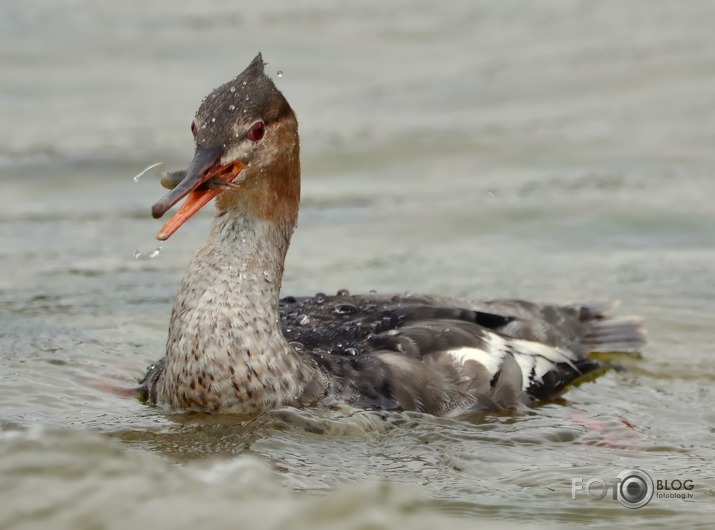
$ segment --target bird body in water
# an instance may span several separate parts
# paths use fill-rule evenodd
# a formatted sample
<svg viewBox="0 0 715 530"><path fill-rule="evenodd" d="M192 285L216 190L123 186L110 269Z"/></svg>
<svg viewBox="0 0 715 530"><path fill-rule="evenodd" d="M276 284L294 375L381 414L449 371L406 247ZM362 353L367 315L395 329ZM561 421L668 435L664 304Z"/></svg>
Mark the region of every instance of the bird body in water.
<svg viewBox="0 0 715 530"><path fill-rule="evenodd" d="M588 356L593 351L635 351L645 342L640 318L608 316L615 303L559 305L512 300L471 301L431 295L351 295L345 290L329 296L279 298L285 257L297 221L300 196L300 169L298 123L292 108L268 76L260 53L240 75L213 91L201 104L192 124L196 150L188 170L170 174L164 184L172 190L152 208L157 219L185 196L185 203L156 236L166 241L184 222L215 197L216 211L208 238L193 259L181 283L172 311L165 357L150 368L139 389L146 400L173 409L228 413L256 413L282 406L304 407L345 403L364 408L420 411L441 416L472 409L502 409L555 397L574 382L604 366Z"/></svg>

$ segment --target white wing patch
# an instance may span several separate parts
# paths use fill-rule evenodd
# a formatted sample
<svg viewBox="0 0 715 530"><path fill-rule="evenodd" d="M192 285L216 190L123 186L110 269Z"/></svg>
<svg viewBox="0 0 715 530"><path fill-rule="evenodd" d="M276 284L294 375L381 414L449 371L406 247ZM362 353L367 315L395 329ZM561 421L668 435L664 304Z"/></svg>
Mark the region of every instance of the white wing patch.
<svg viewBox="0 0 715 530"><path fill-rule="evenodd" d="M548 346L540 343L516 339L511 341L514 348L513 352L514 356L522 371L523 377L523 390L526 390L535 382L541 381L548 372L554 369L556 364L561 363L568 364L575 368L573 364L574 356L568 351L558 348Z"/></svg>
<svg viewBox="0 0 715 530"><path fill-rule="evenodd" d="M568 351L536 342L516 339L506 339L496 334L490 334L484 338L487 345L484 349L468 347L464 347L446 352L458 363L463 364L468 361L476 361L486 368L490 375L494 376L500 369L506 355L512 354L522 372L522 390L526 391L533 383L541 381L546 374L555 368L556 364L563 363L573 366L574 356Z"/></svg>
<svg viewBox="0 0 715 530"><path fill-rule="evenodd" d="M574 355L566 350L559 348L549 346L541 343L517 339L510 340L510 342L516 353L542 357L554 363L562 363L571 364L575 359Z"/></svg>
<svg viewBox="0 0 715 530"><path fill-rule="evenodd" d="M453 357L456 362L463 364L467 361L476 361L485 367L492 377L500 370L504 357L511 350L506 340L495 334L490 334L485 337L487 344L487 349L467 347L463 347L446 352Z"/></svg>

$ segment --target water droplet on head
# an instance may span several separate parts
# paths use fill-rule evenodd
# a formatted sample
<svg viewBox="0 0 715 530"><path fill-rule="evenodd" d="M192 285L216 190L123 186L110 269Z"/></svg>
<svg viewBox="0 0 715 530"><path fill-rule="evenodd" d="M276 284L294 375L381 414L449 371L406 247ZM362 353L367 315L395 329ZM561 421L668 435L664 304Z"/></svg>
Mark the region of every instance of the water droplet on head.
<svg viewBox="0 0 715 530"><path fill-rule="evenodd" d="M201 127L201 129L206 129L207 125L206 127L206 124L203 124Z"/></svg>
<svg viewBox="0 0 715 530"><path fill-rule="evenodd" d="M235 108L235 105L229 105L229 110L235 110L236 106Z"/></svg>
<svg viewBox="0 0 715 530"><path fill-rule="evenodd" d="M321 304L325 302L326 298L326 294L321 292L315 294L315 300L317 304Z"/></svg>
<svg viewBox="0 0 715 530"><path fill-rule="evenodd" d="M216 122L216 118L215 117L211 119L211 122L214 123Z"/></svg>
<svg viewBox="0 0 715 530"><path fill-rule="evenodd" d="M247 81L243 81L242 84L244 86L248 85L247 84Z"/></svg>
<svg viewBox="0 0 715 530"><path fill-rule="evenodd" d="M230 87L230 92L233 93L237 90L236 89L235 87ZM245 86L245 81L244 84Z"/></svg>
<svg viewBox="0 0 715 530"><path fill-rule="evenodd" d="M310 318L307 315L303 314L305 315L301 315L299 322L300 325L306 325L310 322Z"/></svg>
<svg viewBox="0 0 715 530"><path fill-rule="evenodd" d="M281 78L283 75L283 71L279 70L278 72L277 70L277 77Z"/></svg>

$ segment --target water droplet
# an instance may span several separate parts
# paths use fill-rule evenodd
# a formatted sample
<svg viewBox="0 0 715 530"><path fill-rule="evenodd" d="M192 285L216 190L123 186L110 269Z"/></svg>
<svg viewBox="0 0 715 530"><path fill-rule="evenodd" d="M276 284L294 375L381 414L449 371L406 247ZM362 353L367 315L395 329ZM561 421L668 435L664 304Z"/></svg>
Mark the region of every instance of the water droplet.
<svg viewBox="0 0 715 530"><path fill-rule="evenodd" d="M277 77L281 78L283 75L283 71L279 70L277 73Z"/></svg>
<svg viewBox="0 0 715 530"><path fill-rule="evenodd" d="M343 303L341 304L337 304L334 308L334 313L343 315L348 314L354 314L359 311L358 307L353 304L347 303Z"/></svg>
<svg viewBox="0 0 715 530"><path fill-rule="evenodd" d="M369 293L370 294L372 295L377 294L377 291L375 290L370 290Z"/></svg>
<svg viewBox="0 0 715 530"><path fill-rule="evenodd" d="M242 84L244 86L248 85L247 84L247 81L243 81Z"/></svg>
<svg viewBox="0 0 715 530"><path fill-rule="evenodd" d="M235 108L235 105L229 105L229 110L235 110L236 106Z"/></svg>
<svg viewBox="0 0 715 530"><path fill-rule="evenodd" d="M310 322L310 318L306 315L305 314L300 316L299 324L303 326L308 324Z"/></svg>
<svg viewBox="0 0 715 530"><path fill-rule="evenodd" d="M216 122L216 118L215 117L211 119L211 122L214 123Z"/></svg>
<svg viewBox="0 0 715 530"><path fill-rule="evenodd" d="M326 298L326 294L321 292L317 292L315 296L315 300L317 304L322 304L325 302Z"/></svg>
<svg viewBox="0 0 715 530"><path fill-rule="evenodd" d="M137 260L144 259L150 259L154 258L160 254L162 247L161 245L152 251L148 253L143 252L137 249L133 253L133 259Z"/></svg>
<svg viewBox="0 0 715 530"><path fill-rule="evenodd" d="M203 124L201 127L201 129L206 129L207 125L206 127L206 124Z"/></svg>
<svg viewBox="0 0 715 530"><path fill-rule="evenodd" d="M350 348L345 348L344 352L348 355L355 356L359 355L359 352L356 348L352 347L348 347Z"/></svg>
<svg viewBox="0 0 715 530"><path fill-rule="evenodd" d="M343 297L351 295L350 294L350 292L346 289L341 289L337 291L337 296Z"/></svg>
<svg viewBox="0 0 715 530"><path fill-rule="evenodd" d="M230 92L233 93L237 90L236 89L235 87L230 87ZM245 81L244 84L245 86Z"/></svg>
<svg viewBox="0 0 715 530"><path fill-rule="evenodd" d="M152 169L161 165L162 165L162 162L158 162L150 165L146 167L139 173L133 177L133 182L138 182L141 177L146 173Z"/></svg>
<svg viewBox="0 0 715 530"><path fill-rule="evenodd" d="M263 274L265 281L270 282L271 282L271 277L269 272L267 271L263 271Z"/></svg>

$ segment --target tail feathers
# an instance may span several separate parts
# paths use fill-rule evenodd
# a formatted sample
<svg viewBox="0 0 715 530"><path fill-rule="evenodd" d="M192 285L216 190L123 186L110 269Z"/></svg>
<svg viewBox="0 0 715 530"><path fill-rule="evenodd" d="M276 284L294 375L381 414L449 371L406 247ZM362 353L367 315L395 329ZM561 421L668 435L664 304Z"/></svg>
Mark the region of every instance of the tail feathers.
<svg viewBox="0 0 715 530"><path fill-rule="evenodd" d="M581 339L581 343L589 352L638 352L646 342L646 329L641 318L634 316L627 316L623 317L609 317L589 322L589 328Z"/></svg>
<svg viewBox="0 0 715 530"><path fill-rule="evenodd" d="M604 300L578 304L574 306L580 310L580 321L589 321L595 319L600 319L605 318L605 315L615 310L621 305L621 301L617 299L613 299L609 300Z"/></svg>

